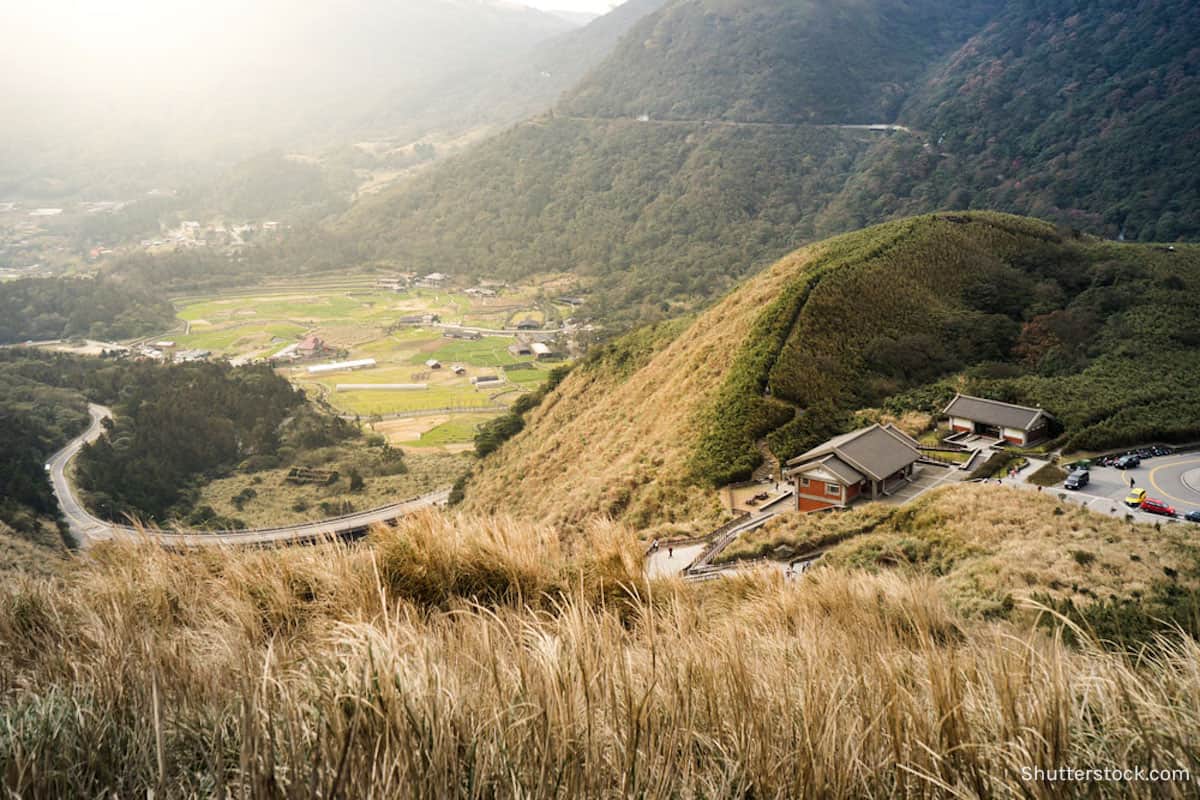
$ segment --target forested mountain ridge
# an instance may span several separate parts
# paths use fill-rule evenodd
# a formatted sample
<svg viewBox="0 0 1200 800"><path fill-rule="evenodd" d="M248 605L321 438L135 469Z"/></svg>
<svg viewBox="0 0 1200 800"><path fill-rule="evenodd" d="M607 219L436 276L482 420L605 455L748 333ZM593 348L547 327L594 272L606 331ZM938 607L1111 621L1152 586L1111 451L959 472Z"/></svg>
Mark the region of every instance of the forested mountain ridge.
<svg viewBox="0 0 1200 800"><path fill-rule="evenodd" d="M989 208L1029 214L1111 238L1185 240L1200 235L1200 199L1193 175L1200 174L1200 93L1197 7L1181 0L1136 3L1015 0L1007 4L887 3L867 0L846 4L675 0L634 26L610 59L574 90L550 117L532 119L348 212L333 227L371 257L397 259L415 267L512 277L545 270L571 270L598 279L591 311L602 317L652 321L703 303L737 279L807 242L895 217L947 208ZM891 121L909 128L887 134L835 126ZM838 73L810 67L813 54L831 54ZM871 64L886 63L902 81L881 82ZM771 55L774 70L752 55L756 47Z"/></svg>
<svg viewBox="0 0 1200 800"><path fill-rule="evenodd" d="M856 178L830 210L830 217L864 225L888 216L944 208L986 208L1049 218L1110 236L1149 241L1196 239L1200 228L1200 70L1200 5L1179 0L1101 1L1045 0L1008 3L992 22L927 79L899 110L898 121L929 134L929 145L896 137L875 149Z"/></svg>
<svg viewBox="0 0 1200 800"><path fill-rule="evenodd" d="M717 516L716 486L746 478L761 461L763 445L782 461L881 414L936 414L957 390L1048 408L1063 422L1062 447L1093 450L1152 440L1191 441L1200 435L1200 392L1190 374L1196 358L1194 320L1200 316L1200 246L1156 247L1078 238L1041 221L991 213L928 215L887 223L802 248L748 281L694 321L638 331L598 351L577 368L526 419L525 429L481 462L465 493L469 509L496 508L570 524L594 515L611 515L641 526ZM538 492L511 492L518 480L536 484Z"/></svg>
<svg viewBox="0 0 1200 800"><path fill-rule="evenodd" d="M638 24L599 68L564 98L560 111L569 114L606 117L632 117L644 114L657 118L692 120L719 119L761 122L830 123L892 122L909 92L932 64L954 51L1001 6L1000 0L879 2L875 0L804 0L797 2L750 0L677 0Z"/></svg>
<svg viewBox="0 0 1200 800"><path fill-rule="evenodd" d="M632 121L568 119L543 118L508 131L385 196L357 204L334 228L372 257L398 258L410 268L516 279L533 272L571 271L597 280L590 313L646 320L670 313L673 304L703 302L753 266L775 258L819 233L811 223L842 187L872 143L861 133L817 128L648 125Z"/></svg>

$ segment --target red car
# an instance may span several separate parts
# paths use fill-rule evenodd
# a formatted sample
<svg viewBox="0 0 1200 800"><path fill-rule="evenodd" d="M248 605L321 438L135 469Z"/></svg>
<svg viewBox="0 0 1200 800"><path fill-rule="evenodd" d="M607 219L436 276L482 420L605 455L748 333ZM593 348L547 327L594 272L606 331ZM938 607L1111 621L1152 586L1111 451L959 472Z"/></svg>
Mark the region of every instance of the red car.
<svg viewBox="0 0 1200 800"><path fill-rule="evenodd" d="M1176 516L1176 509L1162 501L1148 497L1141 502L1140 506L1141 510L1151 513L1159 514L1173 517Z"/></svg>

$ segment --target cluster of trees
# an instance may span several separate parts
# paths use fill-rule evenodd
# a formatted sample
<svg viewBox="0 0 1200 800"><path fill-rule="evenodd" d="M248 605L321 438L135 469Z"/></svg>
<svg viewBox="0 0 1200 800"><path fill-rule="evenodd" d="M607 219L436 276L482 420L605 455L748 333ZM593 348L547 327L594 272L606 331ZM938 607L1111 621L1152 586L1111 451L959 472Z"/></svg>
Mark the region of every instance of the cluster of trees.
<svg viewBox="0 0 1200 800"><path fill-rule="evenodd" d="M240 527L238 519L223 517L197 502L202 483L240 471L247 472L321 462L323 455L362 434L355 424L319 411L282 377L263 366L233 368L226 363L154 364L79 357L22 349L0 349L0 480L0 521L33 538L44 536L46 525L58 517L58 508L43 464L47 457L88 426L87 400L113 406L115 419L97 442L84 448L77 460L77 481L94 513L120 520L127 515L158 524L177 522L193 527ZM408 470L401 451L374 440L370 449L349 471L351 492L363 488L363 475L395 475ZM253 501L256 491L248 488L235 499L235 507Z"/></svg>
<svg viewBox="0 0 1200 800"><path fill-rule="evenodd" d="M88 418L85 399L79 391L43 380L47 371L55 371L54 364L67 360L0 348L0 495L0 520L21 534L37 538L44 523L58 516L58 507L43 466L47 457L86 427Z"/></svg>
<svg viewBox="0 0 1200 800"><path fill-rule="evenodd" d="M199 480L226 475L241 463L251 468L268 468L289 462L299 451L331 445L359 433L356 427L338 418L320 415L304 406L304 395L266 366L234 368L217 362L164 366L149 364L124 364L114 404L114 420L100 439L82 449L76 470L80 487L88 492L92 510L116 520L129 515L162 524L175 517L185 518L195 498L192 490Z"/></svg>
<svg viewBox="0 0 1200 800"><path fill-rule="evenodd" d="M288 157L277 151L268 151L239 162L216 179L204 198L207 205L235 218L262 220L266 219L315 220L344 209L356 183L353 173L348 169Z"/></svg>
<svg viewBox="0 0 1200 800"><path fill-rule="evenodd" d="M164 254L137 253L120 258L107 268L106 274L144 292L201 292L224 287L252 285L269 276L307 274L344 269L349 265L363 265L369 258L366 248L351 236L319 228L292 229L279 241L270 240L248 248L241 254L232 257L205 247Z"/></svg>
<svg viewBox="0 0 1200 800"><path fill-rule="evenodd" d="M174 318L173 308L163 297L151 291L109 278L64 278L29 278L6 282L0 292L0 344L37 340L85 337L100 339L120 339L150 334L169 325Z"/></svg>
<svg viewBox="0 0 1200 800"><path fill-rule="evenodd" d="M88 395L112 397L117 385L112 381L114 365L98 360L17 348L2 348L0 354L0 519L19 534L37 543L53 546L61 545L60 535L53 530L59 511L44 464L47 458L88 425L87 400Z"/></svg>
<svg viewBox="0 0 1200 800"><path fill-rule="evenodd" d="M479 458L486 457L499 449L501 445L524 430L526 414L539 406L549 393L553 391L571 371L570 365L562 365L550 370L546 380L537 390L518 397L506 413L481 425L474 437L475 455ZM463 500L472 474L468 472L460 476L453 485L449 499L450 505L456 505Z"/></svg>

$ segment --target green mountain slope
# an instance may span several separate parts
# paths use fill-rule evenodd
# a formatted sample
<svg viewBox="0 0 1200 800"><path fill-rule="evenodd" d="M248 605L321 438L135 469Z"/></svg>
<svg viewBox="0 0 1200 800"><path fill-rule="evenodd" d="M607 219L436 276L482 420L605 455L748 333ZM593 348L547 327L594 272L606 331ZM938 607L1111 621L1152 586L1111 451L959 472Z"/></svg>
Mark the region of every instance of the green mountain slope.
<svg viewBox="0 0 1200 800"><path fill-rule="evenodd" d="M513 279L532 272L572 271L600 280L598 311L631 311L645 319L661 301L703 299L755 264L770 261L815 235L811 220L841 189L870 144L862 134L818 128L762 128L677 126L554 118L539 120L514 129L396 191L357 206L337 227L379 256L397 257L414 269L435 269Z"/></svg>
<svg viewBox="0 0 1200 800"><path fill-rule="evenodd" d="M830 221L864 224L891 216L942 207L995 209L1050 218L1110 236L1149 241L1173 241L1200 235L1200 96L1200 5L1188 2L1057 1L1009 4L993 21L915 91L898 114L901 122L928 133L928 144L894 138L867 158L862 172L829 211Z"/></svg>
<svg viewBox="0 0 1200 800"><path fill-rule="evenodd" d="M745 283L681 331L640 332L601 351L574 371L527 420L526 429L481 463L466 493L469 507L500 508L571 523L596 513L610 514L644 525L716 514L715 486L746 477L761 461L761 445L783 460L859 423L854 414L935 412L959 389L1045 407L1062 420L1064 447L1091 449L1158 439L1182 441L1200 438L1200 389L1193 378L1199 346L1193 321L1200 317L1200 246L1165 248L1077 238L1043 222L1001 214L923 216L885 224L803 248ZM511 492L517 484L537 486L538 491Z"/></svg>
<svg viewBox="0 0 1200 800"><path fill-rule="evenodd" d="M592 313L649 320L723 291L732 280L767 264L804 242L904 215L950 208L992 208L1026 213L1115 238L1175 240L1200 236L1200 148L1195 137L1200 119L1200 57L1193 46L1200 9L1183 0L1135 4L1018 0L1005 4L889 3L861 0L853 4L676 0L637 23L608 60L569 95L552 116L522 125L348 213L335 227L370 257L392 258L423 268L513 276L548 270L571 270L599 279ZM883 121L907 126L890 134L830 126ZM647 113L651 120L615 119Z"/></svg>
<svg viewBox="0 0 1200 800"><path fill-rule="evenodd" d="M1002 4L998 0L879 2L875 0L768 0L677 0L637 25L602 66L563 100L563 113L600 117L650 115L655 118L824 123L891 122L911 87L931 65L956 49Z"/></svg>

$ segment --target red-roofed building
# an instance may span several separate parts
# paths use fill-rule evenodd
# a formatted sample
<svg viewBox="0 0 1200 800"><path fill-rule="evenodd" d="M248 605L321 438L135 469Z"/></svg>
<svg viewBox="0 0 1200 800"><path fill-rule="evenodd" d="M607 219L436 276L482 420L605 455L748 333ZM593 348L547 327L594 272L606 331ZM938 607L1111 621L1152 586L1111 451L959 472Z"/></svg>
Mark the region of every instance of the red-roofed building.
<svg viewBox="0 0 1200 800"><path fill-rule="evenodd" d="M310 334L303 339L297 346L296 352L302 357L309 357L321 354L325 349L325 344L321 338L315 335Z"/></svg>

